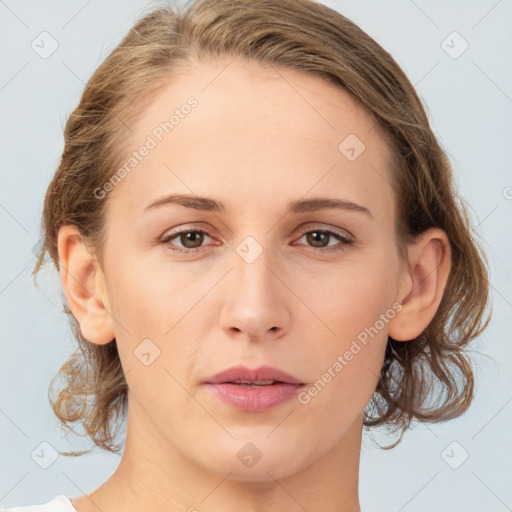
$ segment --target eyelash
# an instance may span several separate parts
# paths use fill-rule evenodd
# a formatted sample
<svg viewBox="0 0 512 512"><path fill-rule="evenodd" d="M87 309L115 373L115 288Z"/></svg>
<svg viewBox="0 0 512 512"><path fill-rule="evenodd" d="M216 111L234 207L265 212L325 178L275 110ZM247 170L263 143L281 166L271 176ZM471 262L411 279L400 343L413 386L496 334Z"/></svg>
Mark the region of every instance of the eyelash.
<svg viewBox="0 0 512 512"><path fill-rule="evenodd" d="M340 242L344 242L338 247L334 248L320 248L309 246L316 252L327 253L340 251L346 249L346 247L354 243L354 241L346 235L326 229L318 229L314 228L305 231L300 235L299 239L305 235L313 232L325 234L331 237L337 238ZM168 244L173 239L178 237L183 234L192 233L201 233L211 237L208 232L202 229L184 229L164 236L159 240L163 244ZM169 249L173 252L187 254L194 253L201 249L203 246L195 248L177 249L169 245Z"/></svg>

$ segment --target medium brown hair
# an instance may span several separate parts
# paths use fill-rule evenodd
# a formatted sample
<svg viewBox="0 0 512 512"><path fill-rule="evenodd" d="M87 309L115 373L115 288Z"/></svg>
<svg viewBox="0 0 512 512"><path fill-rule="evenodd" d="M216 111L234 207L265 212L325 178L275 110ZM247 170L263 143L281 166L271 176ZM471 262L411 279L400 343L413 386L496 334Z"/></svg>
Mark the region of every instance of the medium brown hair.
<svg viewBox="0 0 512 512"><path fill-rule="evenodd" d="M126 142L136 118L161 86L168 84L174 73L203 60L240 58L297 70L329 81L348 92L354 100L365 107L386 139L393 157L390 170L397 204L396 236L401 258L405 258L407 245L431 226L445 230L451 246L452 265L442 300L433 320L418 338L404 343L389 338L379 382L364 414L364 426L384 425L401 436L390 448L399 443L413 418L430 423L456 417L467 410L473 398L474 376L464 347L487 326L490 316L483 318L488 301L488 279L485 255L473 235L464 201L455 193L450 162L434 135L421 102L407 77L392 57L356 24L330 8L310 0L199 0L184 8L158 7L143 15L92 75L65 126L65 144L60 163L46 193L42 221L42 248L33 272L35 276L48 255L59 270L57 243L59 228L74 223L102 261L105 213L108 197L100 201L93 192L104 185L123 160ZM118 426L127 406L127 388L115 341L100 346L84 339L69 307L65 306L78 347L51 382L49 396L55 414L66 427L78 421L96 445L110 451L118 451L112 426Z"/></svg>

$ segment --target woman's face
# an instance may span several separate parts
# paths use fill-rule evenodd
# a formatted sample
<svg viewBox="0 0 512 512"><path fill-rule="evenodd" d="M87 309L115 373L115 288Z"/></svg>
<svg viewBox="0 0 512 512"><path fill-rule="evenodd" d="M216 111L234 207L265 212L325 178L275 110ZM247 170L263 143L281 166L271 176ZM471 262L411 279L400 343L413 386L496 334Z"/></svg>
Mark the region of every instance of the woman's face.
<svg viewBox="0 0 512 512"><path fill-rule="evenodd" d="M231 63L201 64L175 77L149 104L131 134L127 166L111 195L107 211L104 269L108 301L121 360L129 387L129 414L133 432L146 432L147 450L172 451L200 467L219 475L242 480L264 480L293 473L330 452L354 426L360 430L361 414L376 388L387 341L389 321L395 314L402 272L395 239L395 198L387 162L388 150L374 122L344 91L315 77L289 70L236 60ZM284 370L305 384L289 399L260 412L239 409L221 399L205 381L220 371L241 365L254 369L267 364ZM168 202L150 206L170 195L188 195L196 206ZM337 207L309 203L320 198L348 203ZM255 464L248 463L245 455L261 456Z"/></svg>

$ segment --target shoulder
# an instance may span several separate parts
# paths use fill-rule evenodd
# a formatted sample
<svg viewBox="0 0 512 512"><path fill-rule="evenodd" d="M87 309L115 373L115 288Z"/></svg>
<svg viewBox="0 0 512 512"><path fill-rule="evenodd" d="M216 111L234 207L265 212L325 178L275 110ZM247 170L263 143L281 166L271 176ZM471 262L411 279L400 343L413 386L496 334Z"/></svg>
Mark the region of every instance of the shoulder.
<svg viewBox="0 0 512 512"><path fill-rule="evenodd" d="M21 506L14 507L6 509L0 507L0 512L76 512L76 510L73 506L71 502L67 497L63 495L59 495L52 500L46 503L33 505Z"/></svg>

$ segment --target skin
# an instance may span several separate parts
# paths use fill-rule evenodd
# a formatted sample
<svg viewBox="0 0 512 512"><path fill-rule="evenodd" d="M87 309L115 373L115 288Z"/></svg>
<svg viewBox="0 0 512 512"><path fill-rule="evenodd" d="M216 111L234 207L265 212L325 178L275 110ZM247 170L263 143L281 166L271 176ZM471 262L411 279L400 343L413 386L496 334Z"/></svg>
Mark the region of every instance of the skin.
<svg viewBox="0 0 512 512"><path fill-rule="evenodd" d="M432 319L440 303L450 268L450 251L447 236L441 229L427 230L409 250L407 263L399 259L395 237L395 191L390 187L389 151L371 116L338 87L305 73L239 60L197 64L177 76L157 94L131 133L130 147L137 149L156 126L193 95L199 103L114 189L107 209L105 250L102 265L88 249L72 224L60 229L58 242L62 282L69 305L80 325L83 336L94 343L105 344L115 337L129 388L129 408L125 450L115 474L93 492L71 500L78 512L155 510L184 511L359 511L358 480L363 411L376 388L388 337L405 342L420 334ZM317 381L360 334L396 303L403 307L307 405L294 399L264 413L240 412L220 401L201 382L219 371L242 363L253 368L267 363L282 368L310 386ZM146 205L170 193L202 195L225 203L225 212L200 211L171 203L145 212ZM318 197L344 199L366 207L372 214L340 208L298 213L285 213L290 202ZM356 134L366 148L356 160L350 162L337 148L348 134ZM207 231L202 243L179 236L164 244L159 239L179 226ZM239 255L237 248L248 235L254 238L263 252L250 264ZM148 337L161 353L148 367L133 352ZM242 464L236 453L251 441L262 455L252 468ZM347 245L332 236L319 239L306 234L317 229L350 234L354 243ZM172 253L171 248L199 247L194 254ZM327 245L342 250L320 253L317 248Z"/></svg>

